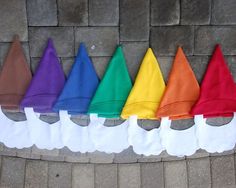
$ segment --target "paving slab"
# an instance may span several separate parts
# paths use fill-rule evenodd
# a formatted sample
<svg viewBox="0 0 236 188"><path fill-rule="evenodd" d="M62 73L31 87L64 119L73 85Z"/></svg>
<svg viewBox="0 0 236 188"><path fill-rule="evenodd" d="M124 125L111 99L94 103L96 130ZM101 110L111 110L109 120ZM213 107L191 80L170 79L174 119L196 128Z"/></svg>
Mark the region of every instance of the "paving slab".
<svg viewBox="0 0 236 188"><path fill-rule="evenodd" d="M4 157L3 156L2 161L1 178L0 187L6 188L10 187L17 188L23 188L24 186L25 167L25 159L16 158Z"/></svg>
<svg viewBox="0 0 236 188"><path fill-rule="evenodd" d="M118 165L118 180L119 188L140 188L141 184L141 182L140 177L141 179L140 172L140 165L138 164L122 164Z"/></svg>
<svg viewBox="0 0 236 188"><path fill-rule="evenodd" d="M37 187L38 188L42 188L47 187L48 177L48 162L40 161L30 161L30 160L26 162L26 167L25 184L25 188L33 188Z"/></svg>
<svg viewBox="0 0 236 188"><path fill-rule="evenodd" d="M118 181L117 178L118 174L117 173L117 165L115 164L99 164L95 165L95 187L98 188L118 188L117 181Z"/></svg>
<svg viewBox="0 0 236 188"><path fill-rule="evenodd" d="M151 24L152 26L169 25L175 25L179 24L180 18L180 1L178 0L164 0L166 1L158 0L151 0Z"/></svg>
<svg viewBox="0 0 236 188"><path fill-rule="evenodd" d="M20 38L21 41L28 41L28 28L27 24L26 5L26 1L24 0L13 0L9 1L1 1L0 12L0 19L1 17L0 26L1 30L0 31L0 42L8 42L12 41L12 39L13 35L18 34Z"/></svg>
<svg viewBox="0 0 236 188"><path fill-rule="evenodd" d="M77 164L72 166L72 188L94 188L94 165L90 164Z"/></svg>
<svg viewBox="0 0 236 188"><path fill-rule="evenodd" d="M164 188L164 174L163 167L164 167L162 162L157 162L159 163L151 163L141 164L141 180L142 184L141 187L144 188L154 188L158 187L159 188Z"/></svg>
<svg viewBox="0 0 236 188"><path fill-rule="evenodd" d="M72 175L71 177L72 171L72 165L71 163L53 162L49 162L49 168L48 172L49 176L48 177L48 187L51 188L59 187L62 188L68 188L72 187L71 181L72 179Z"/></svg>
<svg viewBox="0 0 236 188"><path fill-rule="evenodd" d="M30 0L25 2L27 2L27 7L28 25L31 26L55 26L58 24L57 15L57 1L55 0Z"/></svg>
<svg viewBox="0 0 236 188"><path fill-rule="evenodd" d="M89 25L94 26L118 26L119 22L119 0L111 0L113 1L107 0L100 0L98 1L94 0L90 0L89 3Z"/></svg>
<svg viewBox="0 0 236 188"><path fill-rule="evenodd" d="M88 0L58 0L58 13L59 25L62 26L87 26L88 24Z"/></svg>

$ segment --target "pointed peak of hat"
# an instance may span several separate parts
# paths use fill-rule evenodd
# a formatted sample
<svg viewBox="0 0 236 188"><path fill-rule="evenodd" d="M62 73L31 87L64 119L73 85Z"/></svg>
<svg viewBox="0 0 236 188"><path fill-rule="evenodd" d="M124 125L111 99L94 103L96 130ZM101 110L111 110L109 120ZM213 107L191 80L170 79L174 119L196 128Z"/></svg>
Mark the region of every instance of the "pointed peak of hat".
<svg viewBox="0 0 236 188"><path fill-rule="evenodd" d="M88 56L85 44L84 43L80 43L79 47L77 52L76 59L81 58L85 56Z"/></svg>

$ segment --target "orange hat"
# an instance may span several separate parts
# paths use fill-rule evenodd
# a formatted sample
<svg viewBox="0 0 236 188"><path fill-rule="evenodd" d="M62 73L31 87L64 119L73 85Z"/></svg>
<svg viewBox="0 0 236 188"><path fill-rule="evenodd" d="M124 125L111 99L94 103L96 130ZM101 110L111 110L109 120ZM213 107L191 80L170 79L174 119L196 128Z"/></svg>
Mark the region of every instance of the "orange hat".
<svg viewBox="0 0 236 188"><path fill-rule="evenodd" d="M20 43L18 35L17 35L15 36L14 37L13 42L5 59L0 76L0 105L4 108L15 110L15 109L19 109L19 104L26 91L27 88L31 80L32 76L26 59L22 48Z"/></svg>
<svg viewBox="0 0 236 188"><path fill-rule="evenodd" d="M192 70L184 53L180 46L177 51L171 71L169 75L168 84L166 90L162 99L158 110L157 111L157 117L168 117L173 120L176 119L186 119L192 117L190 113L192 107L198 99L200 90L199 85Z"/></svg>

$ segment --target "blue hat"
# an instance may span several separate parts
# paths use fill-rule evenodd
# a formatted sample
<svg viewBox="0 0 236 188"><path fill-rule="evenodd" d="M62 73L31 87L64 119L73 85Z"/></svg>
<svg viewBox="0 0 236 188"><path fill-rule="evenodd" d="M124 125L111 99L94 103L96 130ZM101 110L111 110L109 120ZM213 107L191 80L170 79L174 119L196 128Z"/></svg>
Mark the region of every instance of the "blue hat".
<svg viewBox="0 0 236 188"><path fill-rule="evenodd" d="M83 114L87 113L91 98L92 98L96 90L99 83L99 79L97 75L93 65L89 57L88 56L85 46L83 43L81 43L74 63L69 75L68 79L58 99L53 108L53 110L57 112L60 110L67 110L69 114Z"/></svg>

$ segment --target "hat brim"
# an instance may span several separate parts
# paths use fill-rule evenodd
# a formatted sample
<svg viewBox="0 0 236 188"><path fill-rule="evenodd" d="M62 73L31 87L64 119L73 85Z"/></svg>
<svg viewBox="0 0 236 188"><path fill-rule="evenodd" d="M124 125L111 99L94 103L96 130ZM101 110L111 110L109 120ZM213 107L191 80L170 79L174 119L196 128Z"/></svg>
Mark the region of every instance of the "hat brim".
<svg viewBox="0 0 236 188"><path fill-rule="evenodd" d="M194 115L199 115L203 114L205 118L206 117L226 117L233 116L233 112L236 112L236 100L232 99L216 99L214 100L210 100L204 101L200 103L195 105L191 112Z"/></svg>
<svg viewBox="0 0 236 188"><path fill-rule="evenodd" d="M101 102L90 105L88 114L89 113L93 113L98 114L99 117L112 118L119 118L123 107L125 102L124 100L119 100L121 101L113 101Z"/></svg>
<svg viewBox="0 0 236 188"><path fill-rule="evenodd" d="M48 113L52 112L52 108L57 98L57 95L52 94L50 95L40 95L25 97L21 103L20 108L21 106L21 110L22 109L26 107L31 107L33 108L35 112L44 113Z"/></svg>
<svg viewBox="0 0 236 188"><path fill-rule="evenodd" d="M180 101L182 102L177 102L169 104L166 105L158 109L156 116L160 118L163 117L169 117L169 119L173 120L184 119L188 119L193 117L190 113L191 109L195 102L196 101Z"/></svg>
<svg viewBox="0 0 236 188"><path fill-rule="evenodd" d="M0 97L0 104L2 108L11 110L15 109L19 109L20 101L22 100L23 96L24 95L16 94L1 94Z"/></svg>
<svg viewBox="0 0 236 188"><path fill-rule="evenodd" d="M85 114L87 113L91 98L71 98L69 99L68 99L57 101L53 108L54 111L57 112L60 110L64 110L68 111L69 114Z"/></svg>
<svg viewBox="0 0 236 188"><path fill-rule="evenodd" d="M131 116L133 115L137 115L137 118L140 119L150 119L155 120L153 119L158 119L156 115L156 109L158 108L159 104L160 103L154 102L140 101L142 102L138 102L126 105L125 106L123 109L121 116L123 119L127 119Z"/></svg>

